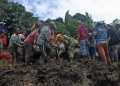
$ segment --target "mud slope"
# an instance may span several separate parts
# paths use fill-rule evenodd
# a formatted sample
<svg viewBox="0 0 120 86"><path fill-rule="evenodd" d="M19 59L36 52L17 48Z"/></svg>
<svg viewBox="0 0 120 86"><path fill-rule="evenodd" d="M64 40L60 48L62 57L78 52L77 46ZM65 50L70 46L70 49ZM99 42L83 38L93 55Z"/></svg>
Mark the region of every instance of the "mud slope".
<svg viewBox="0 0 120 86"><path fill-rule="evenodd" d="M37 64L29 66L21 65L23 66L17 66L16 68L7 70L1 70L0 73L0 86L120 86L120 63L114 63L110 65L104 65L104 64L99 62L95 62L91 63L91 64L86 61L82 61L81 63L75 62L67 63L69 62L63 62L62 64L58 64L54 61L51 61L51 62L44 64L37 63Z"/></svg>

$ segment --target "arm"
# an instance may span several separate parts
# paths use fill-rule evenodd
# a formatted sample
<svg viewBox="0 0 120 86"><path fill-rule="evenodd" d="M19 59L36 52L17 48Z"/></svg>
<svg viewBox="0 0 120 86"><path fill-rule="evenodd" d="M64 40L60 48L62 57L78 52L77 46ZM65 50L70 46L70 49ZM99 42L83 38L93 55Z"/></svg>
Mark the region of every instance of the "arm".
<svg viewBox="0 0 120 86"><path fill-rule="evenodd" d="M108 43L111 39L111 37L108 37Z"/></svg>
<svg viewBox="0 0 120 86"><path fill-rule="evenodd" d="M80 42L80 29L79 28L81 27L78 27L77 30L77 41Z"/></svg>
<svg viewBox="0 0 120 86"><path fill-rule="evenodd" d="M16 39L13 35L13 37L11 37L11 44L13 44L15 46L21 47L21 45L17 43L18 39L17 41ZM20 41L21 40L19 40L19 41Z"/></svg>

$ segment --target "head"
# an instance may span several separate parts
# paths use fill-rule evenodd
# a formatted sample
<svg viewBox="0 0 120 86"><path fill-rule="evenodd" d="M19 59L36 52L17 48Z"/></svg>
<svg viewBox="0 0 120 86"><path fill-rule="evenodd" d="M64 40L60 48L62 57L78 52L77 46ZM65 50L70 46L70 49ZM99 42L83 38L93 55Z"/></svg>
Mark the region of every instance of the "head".
<svg viewBox="0 0 120 86"><path fill-rule="evenodd" d="M56 30L56 26L55 22L51 21L49 24L50 29L55 30Z"/></svg>
<svg viewBox="0 0 120 86"><path fill-rule="evenodd" d="M105 25L105 23L101 22L97 22L95 26L96 28L99 27L104 27Z"/></svg>
<svg viewBox="0 0 120 86"><path fill-rule="evenodd" d="M89 33L89 36L92 36L92 33Z"/></svg>
<svg viewBox="0 0 120 86"><path fill-rule="evenodd" d="M77 25L82 25L81 21L77 21Z"/></svg>
<svg viewBox="0 0 120 86"><path fill-rule="evenodd" d="M41 28L43 27L43 23L39 21L36 21L38 22L34 23L33 27L31 28L31 32L32 31L36 29Z"/></svg>
<svg viewBox="0 0 120 86"><path fill-rule="evenodd" d="M59 33L57 36L58 40L61 41L62 39L62 33Z"/></svg>
<svg viewBox="0 0 120 86"><path fill-rule="evenodd" d="M116 24L115 28L118 30L120 29L120 24Z"/></svg>
<svg viewBox="0 0 120 86"><path fill-rule="evenodd" d="M0 37L1 39L4 35L4 33L2 32L0 32Z"/></svg>
<svg viewBox="0 0 120 86"><path fill-rule="evenodd" d="M15 33L16 35L20 34L20 30L17 26L15 29Z"/></svg>
<svg viewBox="0 0 120 86"><path fill-rule="evenodd" d="M112 29L112 26L109 24L107 24L106 27L108 29Z"/></svg>
<svg viewBox="0 0 120 86"><path fill-rule="evenodd" d="M41 21L37 21L36 23L38 27L36 28L42 28L43 27L43 23Z"/></svg>
<svg viewBox="0 0 120 86"><path fill-rule="evenodd" d="M3 27L5 23L4 22L0 22L0 37L1 39L3 35L4 37L4 28Z"/></svg>
<svg viewBox="0 0 120 86"><path fill-rule="evenodd" d="M58 32L58 34L62 34L62 32Z"/></svg>

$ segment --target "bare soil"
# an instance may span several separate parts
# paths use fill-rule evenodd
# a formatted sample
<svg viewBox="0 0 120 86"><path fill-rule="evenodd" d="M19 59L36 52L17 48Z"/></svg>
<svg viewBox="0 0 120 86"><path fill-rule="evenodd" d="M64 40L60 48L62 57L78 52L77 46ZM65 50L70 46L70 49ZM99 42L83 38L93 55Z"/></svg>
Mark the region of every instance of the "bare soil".
<svg viewBox="0 0 120 86"><path fill-rule="evenodd" d="M74 62L68 62L64 61L63 63L57 63L56 61L52 60L47 63L43 64L38 62L38 63L31 65L19 65L14 68L9 69L5 70L0 70L0 86L120 86L120 64L119 62L110 64L111 65L106 65L100 62L96 61L89 63L89 62L84 60L80 62L72 61Z"/></svg>

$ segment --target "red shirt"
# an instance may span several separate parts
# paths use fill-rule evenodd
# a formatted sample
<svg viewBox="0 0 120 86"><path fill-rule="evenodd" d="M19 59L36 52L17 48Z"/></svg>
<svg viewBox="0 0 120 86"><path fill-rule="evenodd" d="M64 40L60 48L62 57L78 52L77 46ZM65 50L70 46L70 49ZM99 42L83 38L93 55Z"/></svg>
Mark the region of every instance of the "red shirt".
<svg viewBox="0 0 120 86"><path fill-rule="evenodd" d="M26 43L30 44L37 40L37 39L39 35L38 31L37 33L36 31L35 33L31 35L30 33L24 41Z"/></svg>
<svg viewBox="0 0 120 86"><path fill-rule="evenodd" d="M83 26L79 25L77 29L77 33L79 36L81 41L82 40L87 40L89 36L88 33L87 28L86 28Z"/></svg>
<svg viewBox="0 0 120 86"><path fill-rule="evenodd" d="M3 35L2 40L3 45L6 45L7 43L7 38L8 37L4 36Z"/></svg>

